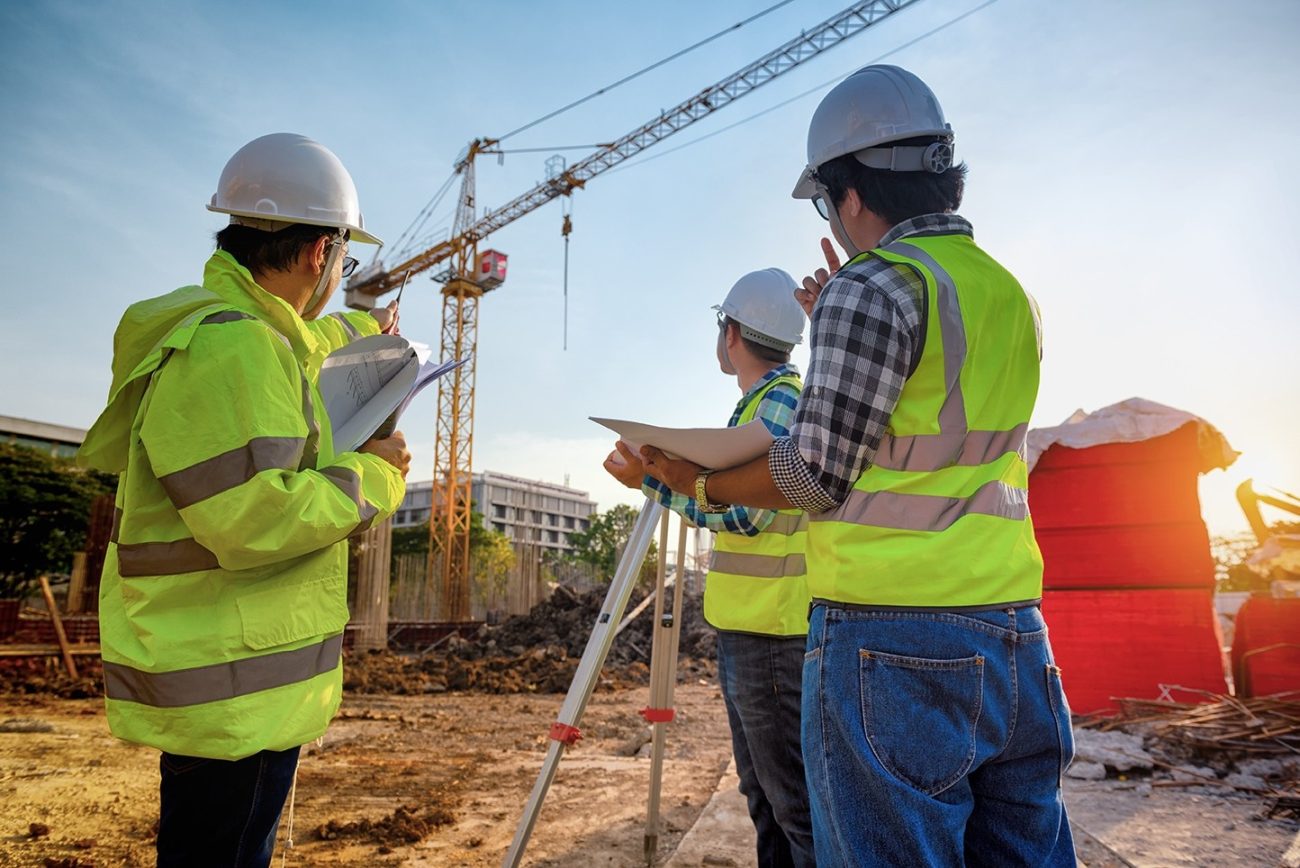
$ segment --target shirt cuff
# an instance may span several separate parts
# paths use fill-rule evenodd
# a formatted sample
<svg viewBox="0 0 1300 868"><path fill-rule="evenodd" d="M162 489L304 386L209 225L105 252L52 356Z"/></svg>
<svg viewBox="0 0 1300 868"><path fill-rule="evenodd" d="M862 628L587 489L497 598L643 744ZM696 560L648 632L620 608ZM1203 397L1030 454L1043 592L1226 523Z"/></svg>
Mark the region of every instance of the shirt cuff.
<svg viewBox="0 0 1300 868"><path fill-rule="evenodd" d="M810 469L790 437L775 438L768 455L769 470L775 486L795 507L810 513L821 513L836 507L837 503L817 482Z"/></svg>

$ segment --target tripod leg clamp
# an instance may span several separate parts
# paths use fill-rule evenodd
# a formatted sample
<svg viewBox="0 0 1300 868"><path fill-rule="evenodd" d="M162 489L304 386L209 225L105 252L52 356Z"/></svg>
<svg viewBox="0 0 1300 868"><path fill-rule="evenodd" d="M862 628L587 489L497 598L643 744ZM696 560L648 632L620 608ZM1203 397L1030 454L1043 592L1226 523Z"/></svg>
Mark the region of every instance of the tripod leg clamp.
<svg viewBox="0 0 1300 868"><path fill-rule="evenodd" d="M645 707L638 713L649 723L663 723L672 722L675 717L675 709L671 708L653 708Z"/></svg>
<svg viewBox="0 0 1300 868"><path fill-rule="evenodd" d="M582 736L581 731L576 727L557 721L552 724L548 733L548 737L553 740L559 741L568 746L574 745Z"/></svg>

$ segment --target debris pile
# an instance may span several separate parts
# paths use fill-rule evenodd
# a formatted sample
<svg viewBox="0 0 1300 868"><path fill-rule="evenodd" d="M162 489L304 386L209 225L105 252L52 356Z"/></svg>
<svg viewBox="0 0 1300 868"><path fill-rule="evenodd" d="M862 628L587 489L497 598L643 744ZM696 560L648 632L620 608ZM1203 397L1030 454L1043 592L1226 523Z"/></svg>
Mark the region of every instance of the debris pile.
<svg viewBox="0 0 1300 868"><path fill-rule="evenodd" d="M549 598L526 615L513 617L496 627L485 625L471 639L451 634L415 658L384 652L353 652L345 663L345 689L355 693L416 694L461 691L492 693L564 693L571 683L605 598L603 588L583 593L560 585ZM599 689L630 687L648 683L650 653L653 640L653 613L648 607L616 637L607 658ZM714 631L703 619L699 596L684 596L679 651L679 676L708 678L716 674ZM635 600L626 609L632 611Z"/></svg>
<svg viewBox="0 0 1300 868"><path fill-rule="evenodd" d="M343 837L358 837L388 847L410 845L422 840L438 827L455 823L456 816L444 806L436 805L422 809L413 805L398 806L394 812L375 821L364 819L348 822L331 820L316 829L316 837L321 840L333 840Z"/></svg>
<svg viewBox="0 0 1300 868"><path fill-rule="evenodd" d="M485 627L475 642L459 645L453 652L463 659L473 659L477 650L482 657L519 655L530 649L549 646L562 646L570 657L578 658L582 655L606 595L604 588L581 593L560 584L549 598L526 615L512 617L497 627ZM679 652L684 657L712 660L716 655L714 630L704 621L700 596L687 594L683 599ZM613 664L649 663L654 624L652 607L648 607L616 637L607 660ZM630 613L645 595L640 593L628 602L626 612ZM455 637L449 637L448 642L453 644Z"/></svg>
<svg viewBox="0 0 1300 868"><path fill-rule="evenodd" d="M62 661L53 656L0 659L0 695L11 696L34 694L70 699L97 698L103 696L102 664L98 657L84 656L78 658L77 667L79 677L73 680L64 669Z"/></svg>
<svg viewBox="0 0 1300 868"><path fill-rule="evenodd" d="M1136 781L1137 788L1169 787L1186 788L1198 793L1219 795L1242 793L1268 800L1267 816L1300 818L1300 693L1245 699L1206 693L1207 702L1196 704L1157 700L1123 699L1119 716L1081 720L1075 726L1076 758L1066 775L1091 781L1111 777Z"/></svg>

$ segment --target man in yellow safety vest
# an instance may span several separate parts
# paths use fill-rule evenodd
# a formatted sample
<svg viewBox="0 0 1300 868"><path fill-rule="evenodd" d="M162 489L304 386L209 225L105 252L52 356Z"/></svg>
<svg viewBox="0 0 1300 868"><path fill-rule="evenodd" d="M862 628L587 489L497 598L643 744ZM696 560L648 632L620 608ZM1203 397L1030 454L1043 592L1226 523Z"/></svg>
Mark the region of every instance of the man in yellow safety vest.
<svg viewBox="0 0 1300 868"><path fill-rule="evenodd" d="M704 618L717 629L718 676L728 715L740 784L757 834L758 864L764 868L815 865L807 789L799 737L802 668L810 597L805 579L806 516L796 509L768 510L740 506L718 507L672 491L652 477L645 476L640 458L621 442L606 461L606 469L627 486L641 489L697 526L717 532L704 597ZM743 275L718 307L717 359L722 372L735 377L742 395L728 424L735 427L760 418L774 436L787 436L802 385L789 353L802 339L805 317L794 297L796 284L785 271L773 267Z"/></svg>
<svg viewBox="0 0 1300 868"><path fill-rule="evenodd" d="M337 452L316 380L328 352L394 324L395 310L318 316L342 280L357 264L347 253L349 241L379 244L364 228L352 179L334 153L302 135L272 134L246 144L228 161L208 210L231 215L205 268L203 283L131 305L116 331L109 404L90 431L78 456L83 463L119 475L116 519L101 581L100 617L108 725L119 738L161 749L161 809L157 845L159 866L266 866L271 858L280 814L294 777L300 745L321 736L341 703L341 641L346 620L347 536L389 516L401 502L410 457L401 434L367 443L357 452Z"/></svg>
<svg viewBox="0 0 1300 868"><path fill-rule="evenodd" d="M1039 385L1040 331L1036 305L1011 274L974 243L972 225L958 215L967 167L953 164L953 134L933 93L918 77L896 66L865 66L832 89L814 112L807 137L808 162L792 195L811 200L851 259L842 267L829 241L822 240L829 267L806 279L798 297L812 316L809 376L789 438L777 438L767 455L745 466L712 474L644 447L646 471L679 492L700 489L710 501L773 508L800 507L808 512L807 577L813 603L803 682L803 736L818 862L824 865L1072 865L1076 862L1059 780L1074 751L1069 713L1039 607L1043 568L1028 510L1024 441Z"/></svg>

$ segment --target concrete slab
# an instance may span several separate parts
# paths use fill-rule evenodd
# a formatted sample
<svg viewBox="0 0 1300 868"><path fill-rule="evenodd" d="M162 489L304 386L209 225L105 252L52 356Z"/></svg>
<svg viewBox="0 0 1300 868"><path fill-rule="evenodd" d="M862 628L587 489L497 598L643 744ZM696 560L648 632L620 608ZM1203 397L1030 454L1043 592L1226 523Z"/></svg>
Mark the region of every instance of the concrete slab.
<svg viewBox="0 0 1300 868"><path fill-rule="evenodd" d="M731 868L757 868L755 831L749 817L746 801L739 791L739 781L733 759L719 781L714 793L690 830L686 833L676 851L664 864L664 868L701 868L705 866L727 866Z"/></svg>

